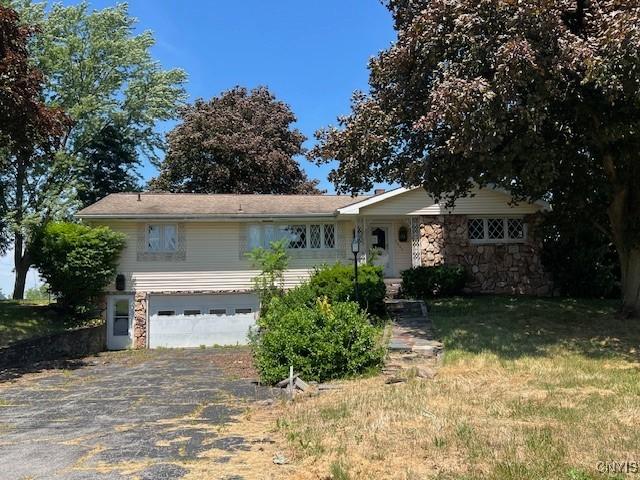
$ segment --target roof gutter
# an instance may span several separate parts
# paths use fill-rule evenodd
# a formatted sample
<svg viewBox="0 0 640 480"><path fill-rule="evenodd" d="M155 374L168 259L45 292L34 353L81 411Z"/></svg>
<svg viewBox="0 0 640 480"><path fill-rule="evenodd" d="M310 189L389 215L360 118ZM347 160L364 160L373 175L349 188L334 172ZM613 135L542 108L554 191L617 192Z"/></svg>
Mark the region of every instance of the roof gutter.
<svg viewBox="0 0 640 480"><path fill-rule="evenodd" d="M221 219L244 219L267 218L282 218L337 217L338 211L323 213L266 214L213 214L205 215L183 214L175 214L171 215L167 214L83 214L79 213L75 215L76 218L85 219L134 219L138 220L153 219L185 219L198 220Z"/></svg>

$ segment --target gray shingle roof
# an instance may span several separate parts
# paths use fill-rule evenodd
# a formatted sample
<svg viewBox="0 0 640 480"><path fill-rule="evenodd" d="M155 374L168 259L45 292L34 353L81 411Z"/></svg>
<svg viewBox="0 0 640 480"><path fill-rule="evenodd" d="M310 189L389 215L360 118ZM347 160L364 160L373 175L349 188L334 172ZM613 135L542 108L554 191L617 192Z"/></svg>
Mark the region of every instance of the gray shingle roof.
<svg viewBox="0 0 640 480"><path fill-rule="evenodd" d="M110 195L76 213L79 218L104 217L122 218L141 217L173 217L250 216L278 215L282 216L315 215L333 215L337 209L368 198L364 196L354 197L346 195L282 195L260 194L246 195L222 194L121 193Z"/></svg>

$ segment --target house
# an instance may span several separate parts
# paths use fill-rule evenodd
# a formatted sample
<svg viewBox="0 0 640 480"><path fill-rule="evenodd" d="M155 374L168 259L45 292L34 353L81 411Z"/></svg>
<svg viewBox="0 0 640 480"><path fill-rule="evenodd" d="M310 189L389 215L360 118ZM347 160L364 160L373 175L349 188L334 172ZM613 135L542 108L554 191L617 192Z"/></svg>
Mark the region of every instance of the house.
<svg viewBox="0 0 640 480"><path fill-rule="evenodd" d="M471 292L545 294L550 285L540 260L539 245L532 235L538 212L546 207L543 202L514 204L507 192L489 188L477 189L472 196L459 199L452 209L438 203L421 188L399 188L367 197L324 195L224 195L141 193L112 194L79 212L77 216L86 223L106 225L127 235L127 243L119 261L118 278L106 291L106 308L109 348L190 347L201 345L243 343L259 309L259 302L252 290L252 279L258 274L246 257L246 253L256 246L267 246L271 240L287 237L291 265L285 275L285 287L290 288L305 280L314 266L338 261L352 262L351 242L357 231L361 240L359 261L364 261L375 250L374 261L383 267L385 278L398 278L403 270L420 265L463 264L469 272L468 288Z"/></svg>

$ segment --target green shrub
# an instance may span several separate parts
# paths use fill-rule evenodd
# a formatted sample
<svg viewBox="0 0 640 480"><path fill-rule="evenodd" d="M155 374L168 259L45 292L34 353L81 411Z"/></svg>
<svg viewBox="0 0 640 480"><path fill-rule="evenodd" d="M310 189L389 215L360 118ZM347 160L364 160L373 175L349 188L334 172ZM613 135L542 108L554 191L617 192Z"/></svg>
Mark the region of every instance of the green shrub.
<svg viewBox="0 0 640 480"><path fill-rule="evenodd" d="M337 263L332 265L325 265L315 270L308 282L310 287L315 292L316 298L325 296L332 302L355 301L354 276L354 266ZM358 267L358 300L361 307L373 313L379 314L384 311L384 299L386 292L386 287L383 280L383 268L370 265L363 265Z"/></svg>
<svg viewBox="0 0 640 480"><path fill-rule="evenodd" d="M260 317L258 324L260 332L253 331L250 337L256 365L264 383L273 384L287 377L290 365L306 380L322 381L365 373L380 366L384 356L384 349L378 345L380 331L371 325L367 316L355 302L337 302L330 304L327 299L317 299L311 307L304 303L295 305L309 290L301 289L295 293L273 298L266 314Z"/></svg>
<svg viewBox="0 0 640 480"><path fill-rule="evenodd" d="M125 244L125 235L115 232L106 227L91 227L79 224L64 222L55 222L48 224L34 235L33 243L34 263L56 297L59 306L66 312L81 314L89 311L91 303L115 277L118 257Z"/></svg>
<svg viewBox="0 0 640 480"><path fill-rule="evenodd" d="M409 269L402 272L402 284L401 291L402 295L411 298L424 298L455 295L461 293L466 281L467 275L463 266L459 265L449 266L445 265L429 267L422 266Z"/></svg>
<svg viewBox="0 0 640 480"><path fill-rule="evenodd" d="M270 248L266 249L259 246L246 254L247 257L253 266L260 269L261 273L253 279L254 286L259 298L261 304L261 308L267 308L271 298L282 293L284 278L284 271L288 268L289 258L287 254L284 240L270 242Z"/></svg>

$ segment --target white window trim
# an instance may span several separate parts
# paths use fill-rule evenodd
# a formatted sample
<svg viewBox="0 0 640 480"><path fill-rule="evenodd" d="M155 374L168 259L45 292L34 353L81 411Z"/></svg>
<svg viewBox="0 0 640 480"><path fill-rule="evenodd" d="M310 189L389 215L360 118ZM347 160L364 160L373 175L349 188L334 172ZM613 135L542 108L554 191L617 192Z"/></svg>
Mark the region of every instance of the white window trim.
<svg viewBox="0 0 640 480"><path fill-rule="evenodd" d="M291 248L287 245L286 249L289 251L311 251L315 252L322 251L335 251L338 243L338 231L337 224L332 222L298 222L294 223L277 223L271 224L274 228L279 229L282 227L297 225L305 226L305 246L300 248ZM310 225L320 225L320 238L321 246L318 248L312 248L310 245L311 240L310 233ZM334 240L332 248L325 245L325 229L327 225L333 225ZM265 245L265 225L257 223L251 226L259 226L260 246L267 249L269 245ZM250 245L249 248L253 248Z"/></svg>
<svg viewBox="0 0 640 480"><path fill-rule="evenodd" d="M145 253L176 253L178 250L178 238L179 236L178 225L174 223L150 223L145 225ZM161 248L158 250L153 250L149 248L149 227L156 226L160 227L160 238ZM171 225L174 229L175 235L175 248L171 249L165 248L166 244L165 237L165 228Z"/></svg>
<svg viewBox="0 0 640 480"><path fill-rule="evenodd" d="M528 236L528 226L523 217L510 217L494 216L480 217L474 216L472 217L468 217L467 222L467 238L471 244L493 244L516 243L525 243ZM493 239L488 237L488 219L501 219L503 223L504 238ZM468 227L468 220L483 220L483 229L484 239L473 239L469 238ZM510 238L508 235L508 220L515 220L513 219L521 220L523 225L523 238Z"/></svg>

